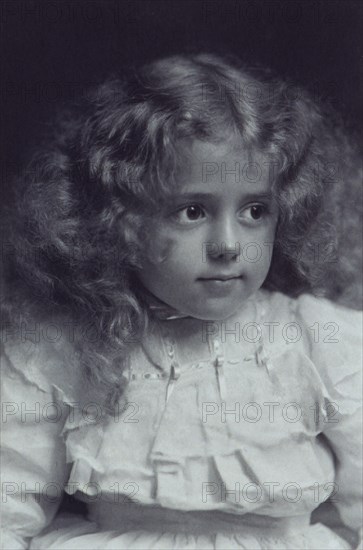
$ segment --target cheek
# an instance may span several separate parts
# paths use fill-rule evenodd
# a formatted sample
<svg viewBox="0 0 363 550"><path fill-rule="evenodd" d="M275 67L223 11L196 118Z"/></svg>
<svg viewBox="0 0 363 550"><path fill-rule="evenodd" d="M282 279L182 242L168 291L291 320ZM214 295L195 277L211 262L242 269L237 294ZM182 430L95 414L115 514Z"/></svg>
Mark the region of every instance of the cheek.
<svg viewBox="0 0 363 550"><path fill-rule="evenodd" d="M242 269L243 274L248 277L260 279L266 276L270 266L271 260L271 256L265 248L261 246L257 243L252 243L243 248L241 257Z"/></svg>
<svg viewBox="0 0 363 550"><path fill-rule="evenodd" d="M163 263L170 257L175 246L175 240L170 236L168 236L164 230L154 230L149 236L147 240L146 245L144 249L144 253L145 257L149 263L157 265Z"/></svg>
<svg viewBox="0 0 363 550"><path fill-rule="evenodd" d="M171 231L167 233L160 234L158 239L148 250L149 261L156 263L162 263L165 268L171 267L177 268L181 266L185 268L190 264L195 265L202 261L203 249L203 238L195 233L184 233L183 235L175 234Z"/></svg>
<svg viewBox="0 0 363 550"><path fill-rule="evenodd" d="M146 257L143 266L141 277L146 281L157 287L162 287L171 283L174 286L177 281L181 284L184 279L189 279L192 274L194 265L197 263L196 254L196 250L191 250L191 246L193 245L193 241L189 242L168 236L164 236L157 239L151 244L146 252Z"/></svg>
<svg viewBox="0 0 363 550"><path fill-rule="evenodd" d="M241 247L241 260L244 265L244 269L251 274L261 274L261 276L269 270L272 258L275 230L275 226L273 226L256 235Z"/></svg>

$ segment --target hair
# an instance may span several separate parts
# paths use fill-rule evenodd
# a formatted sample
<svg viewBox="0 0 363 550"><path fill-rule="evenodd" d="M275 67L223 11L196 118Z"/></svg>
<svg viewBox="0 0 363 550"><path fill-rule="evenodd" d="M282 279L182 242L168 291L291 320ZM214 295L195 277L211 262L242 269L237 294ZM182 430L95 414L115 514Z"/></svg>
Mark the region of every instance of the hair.
<svg viewBox="0 0 363 550"><path fill-rule="evenodd" d="M280 210L271 268L263 286L294 296L307 292L319 294L353 307L359 302L358 276L360 264L357 228L361 171L357 150L337 115L313 101L308 93L263 71L241 67L238 60L209 54L169 56L129 72L127 77L109 79L58 115L54 129L32 160L22 181L16 182L16 205L9 209L10 231L7 242L12 252L4 274L11 281L4 306L9 319L45 319L51 314L71 317L81 326L92 321L98 337L93 339L77 338L75 345L82 351L80 362L85 374L108 395L110 390L121 391L120 376L131 347L146 331L150 311L134 279L148 245L148 229L153 215L177 185L176 175L181 159L180 141L199 140L219 144L231 135L238 139L246 150L262 152L274 168L273 190Z"/></svg>

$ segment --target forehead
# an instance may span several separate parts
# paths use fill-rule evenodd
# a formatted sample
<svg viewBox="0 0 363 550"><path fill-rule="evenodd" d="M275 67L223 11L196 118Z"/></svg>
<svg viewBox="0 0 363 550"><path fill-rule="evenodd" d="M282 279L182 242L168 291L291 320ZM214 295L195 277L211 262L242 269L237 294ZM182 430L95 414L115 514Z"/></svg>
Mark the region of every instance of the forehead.
<svg viewBox="0 0 363 550"><path fill-rule="evenodd" d="M182 159L178 172L178 190L193 187L214 188L219 187L241 186L261 191L270 189L269 163L266 157L258 151L247 150L239 141L227 140L223 143L216 144L194 140L191 144L183 146Z"/></svg>

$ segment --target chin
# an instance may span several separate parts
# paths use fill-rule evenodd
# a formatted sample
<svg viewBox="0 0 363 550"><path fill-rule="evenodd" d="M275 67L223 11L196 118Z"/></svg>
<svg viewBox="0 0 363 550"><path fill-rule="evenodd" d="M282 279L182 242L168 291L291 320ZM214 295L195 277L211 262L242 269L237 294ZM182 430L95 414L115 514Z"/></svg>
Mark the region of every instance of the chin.
<svg viewBox="0 0 363 550"><path fill-rule="evenodd" d="M218 308L206 310L207 309L192 312L189 314L193 317L205 321L223 321L234 315L238 309L235 306L230 308Z"/></svg>

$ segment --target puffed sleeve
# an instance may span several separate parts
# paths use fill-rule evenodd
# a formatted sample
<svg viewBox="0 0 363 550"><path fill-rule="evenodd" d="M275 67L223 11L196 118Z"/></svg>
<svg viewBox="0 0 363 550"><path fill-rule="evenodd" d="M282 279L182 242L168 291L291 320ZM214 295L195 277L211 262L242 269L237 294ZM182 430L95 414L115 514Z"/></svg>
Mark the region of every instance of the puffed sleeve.
<svg viewBox="0 0 363 550"><path fill-rule="evenodd" d="M28 548L31 538L40 533L52 520L59 506L67 476L67 471L64 442L61 433L69 410L59 398L60 389L55 382L67 377L62 375L63 364L56 349L47 349L43 344L27 341L3 345L1 363L2 405L2 548L7 550ZM52 370L56 377L51 376Z"/></svg>
<svg viewBox="0 0 363 550"><path fill-rule="evenodd" d="M362 507L362 344L362 316L360 312L336 305L326 300L305 295L300 297L298 311L303 323L309 343L311 357L321 377L326 395L326 416L323 423L323 433L333 451L336 461L335 495L332 499L344 525L355 531L357 538L361 537L363 512Z"/></svg>

